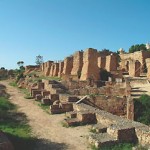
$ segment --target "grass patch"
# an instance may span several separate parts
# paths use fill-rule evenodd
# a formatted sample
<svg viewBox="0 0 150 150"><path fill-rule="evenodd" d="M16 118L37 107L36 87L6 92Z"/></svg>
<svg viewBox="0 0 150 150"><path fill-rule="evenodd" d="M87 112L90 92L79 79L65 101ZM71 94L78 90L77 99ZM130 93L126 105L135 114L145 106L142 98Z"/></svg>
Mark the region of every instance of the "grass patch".
<svg viewBox="0 0 150 150"><path fill-rule="evenodd" d="M36 141L34 137L32 137L30 133L31 133L31 129L27 122L28 122L27 118L26 118L25 114L21 113L18 113L17 110L16 106L11 103L10 102L7 98L3 97L0 97L0 130L1 130L6 133L11 142L13 143L15 150L33 150Z"/></svg>
<svg viewBox="0 0 150 150"><path fill-rule="evenodd" d="M38 106L43 109L43 110L49 114L51 113L49 111L50 107L50 106L40 103L38 103Z"/></svg>
<svg viewBox="0 0 150 150"><path fill-rule="evenodd" d="M92 150L132 150L132 147L135 145L128 143L119 143L119 144L111 146L104 146L100 148L96 148L93 144L91 147Z"/></svg>
<svg viewBox="0 0 150 150"><path fill-rule="evenodd" d="M12 82L10 82L9 85L15 87L17 87L17 83L14 81Z"/></svg>
<svg viewBox="0 0 150 150"><path fill-rule="evenodd" d="M70 128L69 127L67 123L64 122L66 121L61 121L61 126L66 128Z"/></svg>
<svg viewBox="0 0 150 150"><path fill-rule="evenodd" d="M109 146L103 146L100 148L96 148L93 144L91 147L92 150L132 150L134 146L136 149L137 150L148 150L148 149L140 145L136 145L132 143L120 143L115 145Z"/></svg>
<svg viewBox="0 0 150 150"><path fill-rule="evenodd" d="M17 88L25 95L24 98L27 99L32 99L33 98L30 94L28 90L29 89L22 88L18 88L17 83L15 82L10 82L9 85Z"/></svg>
<svg viewBox="0 0 150 150"><path fill-rule="evenodd" d="M33 98L30 94L28 90L28 89L23 88L19 88L20 91L24 94L24 98L28 99L32 99Z"/></svg>
<svg viewBox="0 0 150 150"><path fill-rule="evenodd" d="M45 76L41 76L33 79L29 79L30 82L35 83L41 81L43 79L47 80L51 80L60 81L62 79L59 77L49 77Z"/></svg>
<svg viewBox="0 0 150 150"><path fill-rule="evenodd" d="M92 133L97 133L96 130L97 129L92 128L91 127L89 131Z"/></svg>

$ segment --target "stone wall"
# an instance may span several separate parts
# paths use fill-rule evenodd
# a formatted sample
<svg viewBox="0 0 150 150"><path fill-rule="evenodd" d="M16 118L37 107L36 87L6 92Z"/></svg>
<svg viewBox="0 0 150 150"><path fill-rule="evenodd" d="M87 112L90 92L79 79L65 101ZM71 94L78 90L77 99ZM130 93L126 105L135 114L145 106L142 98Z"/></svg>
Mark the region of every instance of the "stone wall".
<svg viewBox="0 0 150 150"><path fill-rule="evenodd" d="M83 81L81 80L86 80L90 78L95 80L99 80L100 78L99 72L99 68L97 62L99 54L98 54L97 50L90 48L86 50L85 50L83 54L83 66L82 68L80 80Z"/></svg>
<svg viewBox="0 0 150 150"><path fill-rule="evenodd" d="M29 65L25 67L25 73L23 74L28 74L33 71L37 71L37 70L41 71L41 66L37 65Z"/></svg>
<svg viewBox="0 0 150 150"><path fill-rule="evenodd" d="M53 76L54 68L55 67L54 63L52 63L50 69L49 77L50 75L52 77Z"/></svg>
<svg viewBox="0 0 150 150"><path fill-rule="evenodd" d="M120 131L126 129L134 129L135 132L134 133L135 135L131 137L133 138L132 141L135 140L135 141L138 140L139 144L141 144L149 147L150 145L150 127L138 122L133 121L117 116L112 114L105 111L100 110L85 104L81 103L82 104L74 104L74 110L83 111L89 111L94 113L95 111L96 115L96 118L98 123L102 123L101 124L106 126L108 129L109 130L108 132L109 134L114 127L114 131ZM127 137L124 133L122 138L125 140L129 140L125 138Z"/></svg>
<svg viewBox="0 0 150 150"><path fill-rule="evenodd" d="M50 76L50 70L53 63L53 61L48 61L46 62L42 65L44 74L46 76Z"/></svg>
<svg viewBox="0 0 150 150"><path fill-rule="evenodd" d="M58 77L61 77L63 70L64 66L64 62L59 62L59 66Z"/></svg>
<svg viewBox="0 0 150 150"><path fill-rule="evenodd" d="M80 77L82 68L83 66L83 52L81 51L77 51L73 56L73 67L71 73L71 75L76 75Z"/></svg>
<svg viewBox="0 0 150 150"><path fill-rule="evenodd" d="M127 69L126 68L127 61L134 60L136 61L137 59L141 64L141 68L144 68L145 59L148 58L150 58L150 52L146 51L139 51L132 53L128 53L124 54L126 53L120 54L121 64L120 62L121 68Z"/></svg>
<svg viewBox="0 0 150 150"><path fill-rule="evenodd" d="M96 95L94 96L95 95L91 96L89 100L90 100L91 104L93 104L94 107L98 107L99 109L104 110L111 113L119 116L123 116L126 115L126 110L127 102L126 97L122 97L124 98L120 97L112 96L109 97L105 95Z"/></svg>
<svg viewBox="0 0 150 150"><path fill-rule="evenodd" d="M66 57L64 61L64 65L63 72L61 72L65 75L70 75L73 67L73 57L72 56L70 57Z"/></svg>
<svg viewBox="0 0 150 150"><path fill-rule="evenodd" d="M105 56L103 57L98 57L98 67L104 69L105 69L106 63L106 57Z"/></svg>
<svg viewBox="0 0 150 150"><path fill-rule="evenodd" d="M140 70L141 66L141 65L139 61L131 60L129 62L129 73L130 77L139 77L140 76L141 68Z"/></svg>
<svg viewBox="0 0 150 150"><path fill-rule="evenodd" d="M105 69L110 72L112 71L116 71L117 69L118 64L117 60L117 56L114 54L110 54L112 55L106 56L106 64Z"/></svg>
<svg viewBox="0 0 150 150"><path fill-rule="evenodd" d="M147 58L146 60L147 72L147 76L150 80L150 58Z"/></svg>
<svg viewBox="0 0 150 150"><path fill-rule="evenodd" d="M54 67L53 71L52 76L58 76L59 67L59 63L54 63L54 65L53 63Z"/></svg>

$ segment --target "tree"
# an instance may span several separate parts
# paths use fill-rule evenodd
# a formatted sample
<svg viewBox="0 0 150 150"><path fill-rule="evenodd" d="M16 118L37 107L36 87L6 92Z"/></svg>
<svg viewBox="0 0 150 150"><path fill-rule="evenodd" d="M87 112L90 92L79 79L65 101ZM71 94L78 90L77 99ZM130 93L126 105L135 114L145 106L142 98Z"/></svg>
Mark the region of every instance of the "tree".
<svg viewBox="0 0 150 150"><path fill-rule="evenodd" d="M34 62L38 65L41 65L43 62L43 56L39 55L37 56L36 57L36 61Z"/></svg>
<svg viewBox="0 0 150 150"><path fill-rule="evenodd" d="M5 68L3 67L0 68L1 70L5 70Z"/></svg>
<svg viewBox="0 0 150 150"><path fill-rule="evenodd" d="M22 61L18 61L17 64L19 67L20 67L24 65L24 62Z"/></svg>
<svg viewBox="0 0 150 150"><path fill-rule="evenodd" d="M141 51L142 50L147 51L146 45L144 44L135 44L137 45L132 45L129 49L129 53L132 53L137 51Z"/></svg>

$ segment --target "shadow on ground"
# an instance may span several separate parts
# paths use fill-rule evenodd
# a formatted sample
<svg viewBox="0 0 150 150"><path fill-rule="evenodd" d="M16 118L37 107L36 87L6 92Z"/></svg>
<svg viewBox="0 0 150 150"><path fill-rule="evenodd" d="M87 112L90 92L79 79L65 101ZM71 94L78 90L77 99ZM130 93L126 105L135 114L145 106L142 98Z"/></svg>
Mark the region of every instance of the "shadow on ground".
<svg viewBox="0 0 150 150"><path fill-rule="evenodd" d="M31 136L32 130L30 126L28 125L28 121L27 116L23 113L17 112L17 110L16 106L11 103L5 98L0 97L0 130L1 130L5 133L7 137L11 142L13 144L14 150L63 150L67 149L67 148L66 144L62 143L57 143L43 139L38 139L38 137L35 137Z"/></svg>
<svg viewBox="0 0 150 150"><path fill-rule="evenodd" d="M32 138L34 137L28 138L24 138L12 135L13 134L8 134L8 133L6 134L8 138L12 143L14 147L14 150L65 150L67 149L67 145L63 143L57 143L42 139Z"/></svg>

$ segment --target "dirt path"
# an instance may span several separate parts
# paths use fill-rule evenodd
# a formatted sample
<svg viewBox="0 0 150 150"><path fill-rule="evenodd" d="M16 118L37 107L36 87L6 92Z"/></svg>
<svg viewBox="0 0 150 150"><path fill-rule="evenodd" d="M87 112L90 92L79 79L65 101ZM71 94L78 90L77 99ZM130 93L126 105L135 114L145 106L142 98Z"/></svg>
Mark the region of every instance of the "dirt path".
<svg viewBox="0 0 150 150"><path fill-rule="evenodd" d="M33 134L34 135L39 139L45 142L38 142L37 146L36 146L35 150L86 150L90 149L87 142L86 137L89 133L89 127L91 126L85 126L72 128L68 128L62 127L61 121L63 120L64 116L64 114L58 115L51 115L43 111L37 104L34 100L29 100L24 98L22 93L17 89L13 87L8 84L10 82L6 81L0 81L0 83L6 86L7 88L7 92L11 95L10 99L12 103L16 104L19 108L18 111L26 114L27 118L29 121L29 125L31 126Z"/></svg>

